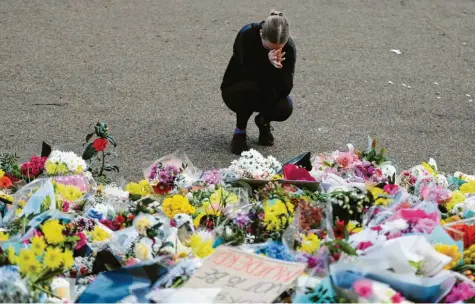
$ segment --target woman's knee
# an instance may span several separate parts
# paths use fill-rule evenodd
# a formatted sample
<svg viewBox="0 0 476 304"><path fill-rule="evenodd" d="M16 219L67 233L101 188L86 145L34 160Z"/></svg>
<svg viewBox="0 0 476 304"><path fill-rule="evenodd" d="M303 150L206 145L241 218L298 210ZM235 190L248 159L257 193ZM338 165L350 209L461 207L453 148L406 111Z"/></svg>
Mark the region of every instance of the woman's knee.
<svg viewBox="0 0 476 304"><path fill-rule="evenodd" d="M275 114L274 121L284 121L288 119L291 115L293 111L293 107L292 100L288 95L287 97L280 99L278 102Z"/></svg>

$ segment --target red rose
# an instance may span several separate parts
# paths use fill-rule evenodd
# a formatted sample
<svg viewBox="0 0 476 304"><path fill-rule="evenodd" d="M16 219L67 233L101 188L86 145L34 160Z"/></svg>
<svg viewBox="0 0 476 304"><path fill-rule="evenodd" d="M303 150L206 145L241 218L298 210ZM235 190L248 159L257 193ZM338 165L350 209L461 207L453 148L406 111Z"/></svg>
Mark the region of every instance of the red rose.
<svg viewBox="0 0 476 304"><path fill-rule="evenodd" d="M98 152L104 151L108 143L108 140L104 138L98 138L96 139L95 139L92 145L94 149Z"/></svg>

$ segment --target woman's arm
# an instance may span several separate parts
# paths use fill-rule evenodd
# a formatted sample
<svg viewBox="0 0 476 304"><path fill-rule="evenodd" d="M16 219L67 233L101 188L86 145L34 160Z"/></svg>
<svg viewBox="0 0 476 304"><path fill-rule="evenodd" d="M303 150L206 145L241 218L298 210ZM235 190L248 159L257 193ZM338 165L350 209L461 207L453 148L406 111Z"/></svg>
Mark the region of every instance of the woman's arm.
<svg viewBox="0 0 476 304"><path fill-rule="evenodd" d="M282 62L283 67L281 69L275 68L273 75L273 80L275 84L276 91L279 97L283 97L287 96L291 93L293 86L293 81L295 68L296 56L296 51L294 43L290 38L288 42L288 47L286 47L285 61Z"/></svg>

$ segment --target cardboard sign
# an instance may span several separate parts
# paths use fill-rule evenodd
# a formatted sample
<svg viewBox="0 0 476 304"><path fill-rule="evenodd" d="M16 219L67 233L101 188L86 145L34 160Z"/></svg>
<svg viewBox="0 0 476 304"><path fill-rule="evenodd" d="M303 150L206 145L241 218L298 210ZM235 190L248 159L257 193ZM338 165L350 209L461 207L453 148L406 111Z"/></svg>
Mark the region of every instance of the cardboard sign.
<svg viewBox="0 0 476 304"><path fill-rule="evenodd" d="M184 284L183 288L221 288L221 292L216 298L215 303L270 303L280 295L284 291L293 285L294 281L302 274L306 266L305 264L295 263L272 259L254 254L247 253L227 246L219 246L213 254L205 260L202 267Z"/></svg>

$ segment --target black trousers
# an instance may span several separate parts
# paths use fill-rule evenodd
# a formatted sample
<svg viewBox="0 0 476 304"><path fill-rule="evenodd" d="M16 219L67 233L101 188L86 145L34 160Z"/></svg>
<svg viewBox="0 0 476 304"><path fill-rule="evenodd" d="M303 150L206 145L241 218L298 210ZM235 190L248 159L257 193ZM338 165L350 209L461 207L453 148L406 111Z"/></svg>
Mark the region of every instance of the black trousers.
<svg viewBox="0 0 476 304"><path fill-rule="evenodd" d="M222 98L229 109L236 113L237 119L236 127L239 129L246 129L248 121L254 112L258 112L260 117L264 123L268 123L272 121L284 121L289 118L293 110L292 100L289 96L278 98L275 100L268 98L260 90L256 83L249 81L242 81L222 89Z"/></svg>

